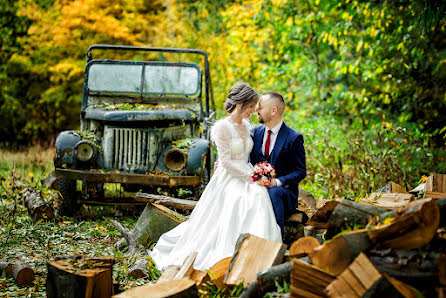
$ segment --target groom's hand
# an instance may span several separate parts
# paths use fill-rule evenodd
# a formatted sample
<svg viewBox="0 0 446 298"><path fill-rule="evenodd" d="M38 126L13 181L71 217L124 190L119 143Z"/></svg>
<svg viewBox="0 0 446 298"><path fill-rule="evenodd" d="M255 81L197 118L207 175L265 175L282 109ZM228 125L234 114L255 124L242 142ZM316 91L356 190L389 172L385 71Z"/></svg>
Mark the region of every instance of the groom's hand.
<svg viewBox="0 0 446 298"><path fill-rule="evenodd" d="M277 179L272 179L270 184L265 186L267 187L268 188L269 188L277 186Z"/></svg>

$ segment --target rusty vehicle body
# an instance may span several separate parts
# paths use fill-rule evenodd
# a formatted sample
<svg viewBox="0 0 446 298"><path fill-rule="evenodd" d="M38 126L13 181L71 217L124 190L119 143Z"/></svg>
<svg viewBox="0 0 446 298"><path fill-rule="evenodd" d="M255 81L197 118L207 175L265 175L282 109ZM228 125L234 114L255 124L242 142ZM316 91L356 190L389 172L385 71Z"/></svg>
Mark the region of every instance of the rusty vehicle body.
<svg viewBox="0 0 446 298"><path fill-rule="evenodd" d="M78 131L71 130L60 133L56 140L56 153L54 158L55 172L59 180L59 190L64 202L64 213L69 214L77 208L82 200L104 200L104 184L118 184L127 192L142 190L154 193L164 190L190 189L195 196L199 196L199 191L207 182L211 168L211 148L209 140L209 128L214 114L211 82L208 59L204 51L196 49L185 49L106 45L92 45L88 50L83 89L83 95L80 115L82 128ZM92 51L100 51L104 55L110 51L127 54L132 52L150 55L150 60L112 60L107 57L100 59L93 59ZM191 56L200 63L189 62L165 61L166 53L173 55ZM152 58L161 58L161 62Z"/></svg>

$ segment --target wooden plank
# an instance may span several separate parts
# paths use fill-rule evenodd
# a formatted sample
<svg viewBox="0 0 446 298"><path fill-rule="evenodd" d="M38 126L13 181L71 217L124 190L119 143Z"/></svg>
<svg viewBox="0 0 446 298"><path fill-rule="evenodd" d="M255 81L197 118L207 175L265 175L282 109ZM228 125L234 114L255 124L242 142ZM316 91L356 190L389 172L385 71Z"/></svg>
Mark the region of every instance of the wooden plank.
<svg viewBox="0 0 446 298"><path fill-rule="evenodd" d="M229 285L238 285L243 281L246 288L252 281L256 280L258 271L265 269L280 263L284 255L286 246L280 242L276 242L264 239L248 234L242 234L238 241L237 248L232 259L230 267L225 279L225 283Z"/></svg>
<svg viewBox="0 0 446 298"><path fill-rule="evenodd" d="M321 270L315 266L308 264L297 259L293 257L293 266L291 272L291 279L290 277L291 287L297 291L295 296L291 295L291 297L315 297L313 296L321 297L325 297L326 295L324 291L327 286L332 283L335 277ZM306 296L304 295L310 293L310 295Z"/></svg>
<svg viewBox="0 0 446 298"><path fill-rule="evenodd" d="M178 266L168 266L162 273L160 277L157 281L157 283L162 282L173 280L176 275L180 269L182 267Z"/></svg>
<svg viewBox="0 0 446 298"><path fill-rule="evenodd" d="M438 192L427 191L426 193L425 191L424 198L428 198L437 199L446 198L446 193Z"/></svg>

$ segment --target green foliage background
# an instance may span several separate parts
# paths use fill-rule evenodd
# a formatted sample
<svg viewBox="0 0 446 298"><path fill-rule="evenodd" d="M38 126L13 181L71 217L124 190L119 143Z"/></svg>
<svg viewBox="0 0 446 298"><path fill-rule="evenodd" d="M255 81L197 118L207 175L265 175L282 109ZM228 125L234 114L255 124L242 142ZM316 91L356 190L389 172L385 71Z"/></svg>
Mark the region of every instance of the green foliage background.
<svg viewBox="0 0 446 298"><path fill-rule="evenodd" d="M1 146L27 145L43 141L51 142L61 130L78 128L86 49L90 44L99 43L200 48L209 52L216 105L220 107L230 86L239 81L246 81L261 92L274 90L284 94L287 102L286 122L305 135L309 167L308 188L320 193L329 185L329 196L349 196L367 191L391 179L410 188L422 176L434 171L445 172L446 99L446 59L445 2L422 0L406 2L390 0L375 1L283 0L210 0L206 1L190 0L72 0L7 0L0 4L1 19L0 116Z"/></svg>

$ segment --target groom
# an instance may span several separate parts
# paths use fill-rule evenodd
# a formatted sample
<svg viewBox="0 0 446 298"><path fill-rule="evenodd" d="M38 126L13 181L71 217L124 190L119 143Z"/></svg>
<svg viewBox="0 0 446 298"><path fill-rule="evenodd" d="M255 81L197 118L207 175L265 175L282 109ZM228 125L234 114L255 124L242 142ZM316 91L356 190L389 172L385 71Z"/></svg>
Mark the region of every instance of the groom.
<svg viewBox="0 0 446 298"><path fill-rule="evenodd" d="M260 98L257 110L259 122L263 124L255 127L253 132L254 146L250 156L250 162L254 165L259 162L266 161L275 167L276 173L276 177L268 188L268 190L275 214L277 222L281 228L283 238L284 232L284 225L285 217L297 212L298 190L298 183L306 177L306 167L304 143L303 136L289 127L283 122L282 115L285 109L285 103L282 95L276 92L268 92L263 94Z"/></svg>

